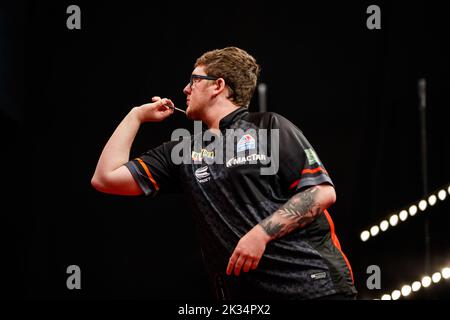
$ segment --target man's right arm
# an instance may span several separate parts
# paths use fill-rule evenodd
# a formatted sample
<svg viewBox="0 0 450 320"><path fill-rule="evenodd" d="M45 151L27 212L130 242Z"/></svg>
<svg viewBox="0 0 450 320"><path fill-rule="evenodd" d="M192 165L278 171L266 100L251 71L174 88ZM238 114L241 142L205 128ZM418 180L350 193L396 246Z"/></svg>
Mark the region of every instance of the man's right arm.
<svg viewBox="0 0 450 320"><path fill-rule="evenodd" d="M104 148L100 157L94 174L91 180L92 186L99 191L106 193L122 195L141 195L143 192L129 170L124 164L128 162L132 144L135 138L141 124L145 122L158 122L163 120L172 114L173 110L164 105L174 105L169 99L161 99L158 97L153 97L153 103L145 104L139 107L134 107L122 121L108 141Z"/></svg>

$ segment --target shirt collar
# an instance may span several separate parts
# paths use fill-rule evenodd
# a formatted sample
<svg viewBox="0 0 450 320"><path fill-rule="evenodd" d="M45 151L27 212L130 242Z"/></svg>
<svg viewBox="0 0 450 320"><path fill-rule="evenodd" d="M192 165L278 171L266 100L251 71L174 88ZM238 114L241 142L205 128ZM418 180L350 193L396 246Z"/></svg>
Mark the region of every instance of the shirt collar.
<svg viewBox="0 0 450 320"><path fill-rule="evenodd" d="M221 119L219 123L219 127L221 130L231 126L233 123L239 120L243 117L249 113L248 108L246 107L241 107L230 113Z"/></svg>

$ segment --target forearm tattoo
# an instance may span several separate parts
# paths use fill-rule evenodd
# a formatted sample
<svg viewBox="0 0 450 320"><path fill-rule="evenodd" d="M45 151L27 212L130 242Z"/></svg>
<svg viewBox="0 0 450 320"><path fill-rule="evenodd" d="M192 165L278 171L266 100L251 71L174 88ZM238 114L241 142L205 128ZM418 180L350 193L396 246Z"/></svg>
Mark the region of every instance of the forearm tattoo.
<svg viewBox="0 0 450 320"><path fill-rule="evenodd" d="M297 228L306 226L314 220L322 211L321 206L317 203L316 198L317 191L320 190L316 187L312 187L302 192L297 194L273 214L260 222L261 227L265 230L268 235L274 239L281 237Z"/></svg>

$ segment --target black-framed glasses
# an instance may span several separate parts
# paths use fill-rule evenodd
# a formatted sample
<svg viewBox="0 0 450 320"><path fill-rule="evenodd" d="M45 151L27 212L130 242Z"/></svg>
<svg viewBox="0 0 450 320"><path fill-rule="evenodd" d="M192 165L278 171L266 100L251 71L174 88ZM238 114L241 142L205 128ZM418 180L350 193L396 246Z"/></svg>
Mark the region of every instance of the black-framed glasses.
<svg viewBox="0 0 450 320"><path fill-rule="evenodd" d="M219 79L218 77L214 77L205 75L202 75L192 74L190 78L190 82L189 83L191 89L194 82L194 79L202 79L211 80L215 80Z"/></svg>

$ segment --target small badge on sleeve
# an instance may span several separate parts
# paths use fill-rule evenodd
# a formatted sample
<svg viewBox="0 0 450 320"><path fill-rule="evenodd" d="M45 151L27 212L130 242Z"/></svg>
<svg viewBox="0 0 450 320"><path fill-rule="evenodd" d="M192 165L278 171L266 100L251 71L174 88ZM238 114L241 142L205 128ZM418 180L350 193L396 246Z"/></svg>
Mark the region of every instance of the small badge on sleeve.
<svg viewBox="0 0 450 320"><path fill-rule="evenodd" d="M320 165L320 161L316 153L312 148L309 148L304 150L308 159L309 166L310 165L312 165L316 163Z"/></svg>

